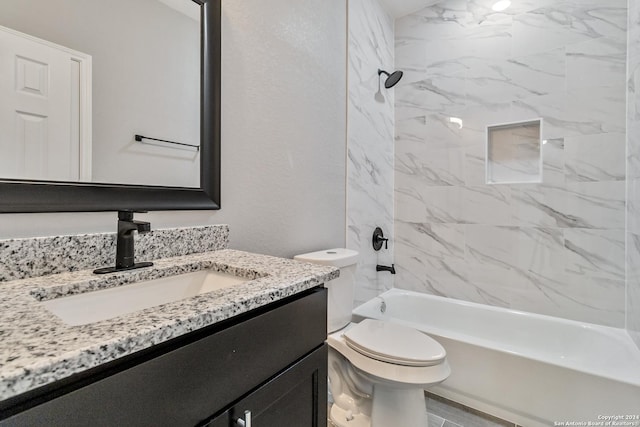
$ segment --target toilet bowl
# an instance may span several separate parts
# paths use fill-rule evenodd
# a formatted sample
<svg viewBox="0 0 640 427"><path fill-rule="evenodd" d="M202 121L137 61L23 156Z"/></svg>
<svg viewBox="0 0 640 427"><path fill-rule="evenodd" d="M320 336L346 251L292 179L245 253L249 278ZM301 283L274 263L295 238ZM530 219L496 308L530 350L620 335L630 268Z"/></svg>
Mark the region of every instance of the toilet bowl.
<svg viewBox="0 0 640 427"><path fill-rule="evenodd" d="M445 350L438 342L415 329L374 319L366 319L359 323L350 323L355 280L354 276L358 252L346 249L333 249L295 256L296 260L340 267L340 277L325 284L328 289L328 305L329 387L333 403L330 410L330 421L336 427L411 427L427 425L427 415L425 403L424 390L445 380L451 374Z"/></svg>

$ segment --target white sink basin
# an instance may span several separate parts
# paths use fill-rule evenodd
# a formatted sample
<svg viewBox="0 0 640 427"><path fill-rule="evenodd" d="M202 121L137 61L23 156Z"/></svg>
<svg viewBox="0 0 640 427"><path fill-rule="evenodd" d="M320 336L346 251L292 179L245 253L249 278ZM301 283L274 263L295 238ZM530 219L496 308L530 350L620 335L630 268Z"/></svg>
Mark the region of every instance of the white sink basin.
<svg viewBox="0 0 640 427"><path fill-rule="evenodd" d="M163 304L177 301L216 290L225 288L249 281L249 279L209 270L204 270L195 272L130 284L107 289L43 301L43 305L67 324L72 326L83 325L131 313Z"/></svg>

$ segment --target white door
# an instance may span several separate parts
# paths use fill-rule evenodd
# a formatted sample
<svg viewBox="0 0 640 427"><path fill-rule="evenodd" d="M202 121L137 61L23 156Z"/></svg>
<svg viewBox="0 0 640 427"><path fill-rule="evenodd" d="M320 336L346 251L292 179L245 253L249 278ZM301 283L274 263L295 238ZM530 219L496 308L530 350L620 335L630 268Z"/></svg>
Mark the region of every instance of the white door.
<svg viewBox="0 0 640 427"><path fill-rule="evenodd" d="M90 57L86 55L0 26L0 178L69 181L87 180L90 169L86 163L90 158L90 125L90 107L87 103L87 82L90 66Z"/></svg>

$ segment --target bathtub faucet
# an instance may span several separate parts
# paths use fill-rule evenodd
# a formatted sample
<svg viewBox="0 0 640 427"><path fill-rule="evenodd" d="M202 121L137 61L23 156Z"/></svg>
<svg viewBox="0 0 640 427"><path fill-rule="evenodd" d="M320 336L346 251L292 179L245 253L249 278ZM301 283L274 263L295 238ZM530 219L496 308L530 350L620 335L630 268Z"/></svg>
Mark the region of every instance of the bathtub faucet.
<svg viewBox="0 0 640 427"><path fill-rule="evenodd" d="M387 271L391 273L392 274L396 274L395 268L393 263L389 268L389 266L377 265L376 267L376 271Z"/></svg>

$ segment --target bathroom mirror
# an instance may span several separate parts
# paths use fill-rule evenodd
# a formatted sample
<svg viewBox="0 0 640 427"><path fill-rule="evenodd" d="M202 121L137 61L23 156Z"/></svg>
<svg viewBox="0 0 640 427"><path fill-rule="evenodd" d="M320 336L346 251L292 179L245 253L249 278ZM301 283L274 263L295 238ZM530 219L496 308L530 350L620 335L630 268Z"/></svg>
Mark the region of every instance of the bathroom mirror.
<svg viewBox="0 0 640 427"><path fill-rule="evenodd" d="M5 57L0 62L0 80L11 74L10 82L0 81L0 92L8 89L18 94L12 105L8 96L0 96L0 212L40 212L137 210L220 209L220 0L4 0L0 5L0 35ZM62 81L71 100L52 100ZM54 67L60 63L61 70L71 64L71 78L55 76ZM62 121L58 120L60 110L66 114ZM42 47L49 49L40 60ZM55 138L62 146L51 143ZM45 6L51 13L43 13Z"/></svg>

